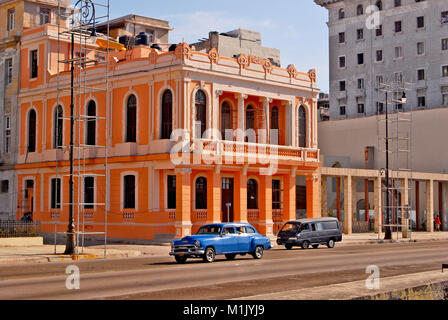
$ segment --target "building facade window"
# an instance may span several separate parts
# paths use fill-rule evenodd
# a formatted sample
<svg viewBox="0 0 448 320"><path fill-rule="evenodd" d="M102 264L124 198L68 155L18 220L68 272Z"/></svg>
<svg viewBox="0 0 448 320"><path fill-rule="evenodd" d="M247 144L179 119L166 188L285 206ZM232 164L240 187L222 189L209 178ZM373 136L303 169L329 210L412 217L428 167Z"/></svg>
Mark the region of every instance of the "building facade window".
<svg viewBox="0 0 448 320"><path fill-rule="evenodd" d="M136 142L137 132L137 100L135 95L130 95L127 101L126 116L126 138L125 142L135 143Z"/></svg>
<svg viewBox="0 0 448 320"><path fill-rule="evenodd" d="M425 80L425 71L424 69L420 69L418 70L417 71L417 80L420 81Z"/></svg>
<svg viewBox="0 0 448 320"><path fill-rule="evenodd" d="M54 131L53 132L53 148L61 148L63 145L63 126L64 122L63 117L63 110L62 106L59 105L59 106L55 108L53 116Z"/></svg>
<svg viewBox="0 0 448 320"><path fill-rule="evenodd" d="M47 8L40 8L39 18L40 20L40 25L42 25L50 23L51 19L51 10Z"/></svg>
<svg viewBox="0 0 448 320"><path fill-rule="evenodd" d="M383 28L382 24L380 25L375 29L376 31L376 36L379 37L383 35Z"/></svg>
<svg viewBox="0 0 448 320"><path fill-rule="evenodd" d="M258 209L258 184L256 180L254 179L249 179L247 183L247 209Z"/></svg>
<svg viewBox="0 0 448 320"><path fill-rule="evenodd" d="M161 139L170 139L172 130L172 115L173 111L172 110L173 106L172 93L170 90L166 90L163 94L162 99L162 109L161 130Z"/></svg>
<svg viewBox="0 0 448 320"><path fill-rule="evenodd" d="M398 59L402 58L403 56L403 48L400 46L396 46L394 52L395 50L395 58Z"/></svg>
<svg viewBox="0 0 448 320"><path fill-rule="evenodd" d="M273 179L272 182L272 208L273 210L277 210L281 209L281 181L276 179Z"/></svg>
<svg viewBox="0 0 448 320"><path fill-rule="evenodd" d="M33 79L38 77L38 50L32 50L30 53L30 78Z"/></svg>
<svg viewBox="0 0 448 320"><path fill-rule="evenodd" d="M306 148L307 146L307 116L305 108L301 105L299 108L299 126L298 130L299 134L299 147Z"/></svg>
<svg viewBox="0 0 448 320"><path fill-rule="evenodd" d="M442 77L448 77L448 65L444 65L446 66L442 66Z"/></svg>
<svg viewBox="0 0 448 320"><path fill-rule="evenodd" d="M231 108L228 102L223 102L221 106L221 135L223 140L232 140L233 134L234 133L230 131L232 128L232 119ZM229 136L227 136L227 131L228 133Z"/></svg>
<svg viewBox="0 0 448 320"><path fill-rule="evenodd" d="M365 85L364 80L363 78L359 78L358 80L357 78L357 88L360 89L364 89Z"/></svg>
<svg viewBox="0 0 448 320"><path fill-rule="evenodd" d="M15 28L15 9L10 9L8 10L7 23L7 30L10 31L14 30Z"/></svg>
<svg viewBox="0 0 448 320"><path fill-rule="evenodd" d="M424 28L425 25L424 20L425 22L424 17L425 16L419 16L421 17L417 17L417 27L418 29L423 28Z"/></svg>
<svg viewBox="0 0 448 320"><path fill-rule="evenodd" d="M91 100L88 105L87 110L87 120L86 141L86 145L92 145L90 146L96 145L96 105L95 101Z"/></svg>
<svg viewBox="0 0 448 320"><path fill-rule="evenodd" d="M378 9L378 10L382 11L383 9L383 5L382 1L378 1L377 0L376 5Z"/></svg>
<svg viewBox="0 0 448 320"><path fill-rule="evenodd" d="M279 110L277 106L275 106L271 109L270 116L270 133L271 131L270 138L270 143L273 144L277 145L279 143L278 139L279 135ZM273 133L275 129L277 132L278 133L274 134Z"/></svg>
<svg viewBox="0 0 448 320"><path fill-rule="evenodd" d="M363 103L358 103L357 108L358 106L358 113L360 114L364 114L365 111L363 110L365 110L364 105Z"/></svg>
<svg viewBox="0 0 448 320"><path fill-rule="evenodd" d="M400 7L401 5L401 0L394 0L394 6L396 7Z"/></svg>
<svg viewBox="0 0 448 320"><path fill-rule="evenodd" d="M425 51L425 46L424 42L418 42L417 45L417 55L424 55Z"/></svg>
<svg viewBox="0 0 448 320"><path fill-rule="evenodd" d="M51 200L51 209L60 209L61 207L61 180L58 178L55 178L51 179L51 188L50 192L51 192L50 196Z"/></svg>
<svg viewBox="0 0 448 320"><path fill-rule="evenodd" d="M11 151L11 117L9 116L5 116L5 133L4 138L5 136L4 148L4 152L5 154L9 154Z"/></svg>
<svg viewBox="0 0 448 320"><path fill-rule="evenodd" d="M448 106L448 86L443 86L442 88L441 86L442 99L442 103L444 106Z"/></svg>
<svg viewBox="0 0 448 320"><path fill-rule="evenodd" d="M357 40L363 40L364 38L364 30L362 29L357 29Z"/></svg>
<svg viewBox="0 0 448 320"><path fill-rule="evenodd" d="M377 50L376 53L376 61L378 62L382 62L383 60L383 50Z"/></svg>
<svg viewBox="0 0 448 320"><path fill-rule="evenodd" d="M345 18L345 12L344 8L340 8L342 9L339 9L338 14L338 19L340 20Z"/></svg>
<svg viewBox="0 0 448 320"><path fill-rule="evenodd" d="M377 113L379 114L383 114L384 112L384 103L380 102L377 102Z"/></svg>
<svg viewBox="0 0 448 320"><path fill-rule="evenodd" d="M363 65L364 63L364 54L362 53L358 53L357 56L357 61L358 65Z"/></svg>
<svg viewBox="0 0 448 320"><path fill-rule="evenodd" d="M254 143L256 142L255 131L255 109L251 106L253 105L249 105L246 110L246 115L245 119L246 123L246 133L247 135L245 139L246 142L250 142Z"/></svg>
<svg viewBox="0 0 448 320"><path fill-rule="evenodd" d="M9 180L2 180L1 182L0 189L0 193L8 193L9 191Z"/></svg>
<svg viewBox="0 0 448 320"><path fill-rule="evenodd" d="M5 60L5 76L6 84L9 85L12 83L13 77L13 63L12 58L9 58Z"/></svg>
<svg viewBox="0 0 448 320"><path fill-rule="evenodd" d="M135 181L136 180L134 175L126 175L128 176L124 176L124 180L123 182L124 186L123 193L123 197L124 201L123 206L124 209L134 209L136 208L135 203L136 203L135 198L135 190L136 186Z"/></svg>
<svg viewBox="0 0 448 320"><path fill-rule="evenodd" d="M341 91L341 92L346 90L346 82L344 81L340 81L339 84L339 91Z"/></svg>
<svg viewBox="0 0 448 320"><path fill-rule="evenodd" d="M402 31L402 21L395 21L394 25L394 29L395 33L403 32Z"/></svg>
<svg viewBox="0 0 448 320"><path fill-rule="evenodd" d="M358 16L363 15L364 11L363 9L363 5L361 3L359 6L358 4L356 11L357 9L357 14Z"/></svg>
<svg viewBox="0 0 448 320"><path fill-rule="evenodd" d="M338 35L338 41L340 44L345 43L345 32L340 32Z"/></svg>
<svg viewBox="0 0 448 320"><path fill-rule="evenodd" d="M203 177L199 177L196 181L195 186L195 208L198 209L207 209L207 179Z"/></svg>
<svg viewBox="0 0 448 320"><path fill-rule="evenodd" d="M170 209L176 209L176 176L174 175L168 175L167 178L167 208Z"/></svg>
<svg viewBox="0 0 448 320"><path fill-rule="evenodd" d="M195 112L196 116L195 121L196 121L195 126L195 130L197 140L198 139L203 138L206 130L206 108L207 110L206 101L206 97L205 93L201 90L196 91L195 100Z"/></svg>
<svg viewBox="0 0 448 320"><path fill-rule="evenodd" d="M448 38L445 38L441 40L441 50L443 51L447 51L448 49Z"/></svg>
<svg viewBox="0 0 448 320"><path fill-rule="evenodd" d="M339 68L345 68L346 66L346 58L345 56L341 56L340 58L339 56Z"/></svg>
<svg viewBox="0 0 448 320"><path fill-rule="evenodd" d="M339 108L339 112L340 116L345 116L346 114L346 107L344 106L340 106Z"/></svg>
<svg viewBox="0 0 448 320"><path fill-rule="evenodd" d="M92 209L94 208L95 198L95 181L94 177L85 177L84 180L84 208L87 209Z"/></svg>
<svg viewBox="0 0 448 320"><path fill-rule="evenodd" d="M447 24L448 22L448 11L445 11L441 13L441 23L443 24Z"/></svg>
<svg viewBox="0 0 448 320"><path fill-rule="evenodd" d="M36 152L36 136L37 122L36 111L32 109L29 113L28 118L28 135L27 152Z"/></svg>

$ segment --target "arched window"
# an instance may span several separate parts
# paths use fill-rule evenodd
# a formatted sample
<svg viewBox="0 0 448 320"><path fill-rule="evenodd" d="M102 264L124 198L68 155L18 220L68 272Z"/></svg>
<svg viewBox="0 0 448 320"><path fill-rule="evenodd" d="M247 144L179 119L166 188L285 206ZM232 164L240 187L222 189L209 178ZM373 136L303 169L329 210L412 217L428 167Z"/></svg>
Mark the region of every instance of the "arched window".
<svg viewBox="0 0 448 320"><path fill-rule="evenodd" d="M87 117L86 140L86 144L88 145L92 145L92 146L96 144L96 119L93 117L96 117L96 104L93 100L89 102L87 109L87 113L88 119Z"/></svg>
<svg viewBox="0 0 448 320"><path fill-rule="evenodd" d="M338 13L338 16L339 20L344 19L345 17L345 10L342 8L341 8Z"/></svg>
<svg viewBox="0 0 448 320"><path fill-rule="evenodd" d="M378 1L377 0L376 5L380 11L384 8L383 7L382 1Z"/></svg>
<svg viewBox="0 0 448 320"><path fill-rule="evenodd" d="M196 115L195 122L196 120L195 126L196 138L200 139L204 137L203 135L206 130L206 97L203 91L199 89L196 93L195 98L195 111Z"/></svg>
<svg viewBox="0 0 448 320"><path fill-rule="evenodd" d="M300 106L299 111L299 147L301 147L305 148L307 145L306 140L307 142L306 127L307 122L306 115L306 111L304 107L302 106Z"/></svg>
<svg viewBox="0 0 448 320"><path fill-rule="evenodd" d="M54 110L53 121L54 125L53 140L53 144L54 148L61 148L63 145L63 122L64 124L63 117L63 109L60 105Z"/></svg>
<svg viewBox="0 0 448 320"><path fill-rule="evenodd" d="M170 90L166 90L163 94L162 99L162 109L161 130L161 139L170 139L172 130L172 94Z"/></svg>
<svg viewBox="0 0 448 320"><path fill-rule="evenodd" d="M207 209L207 182L206 178L202 177L200 177L196 180L195 187L195 205L196 209Z"/></svg>
<svg viewBox="0 0 448 320"><path fill-rule="evenodd" d="M135 209L135 176L133 175L126 175L128 176L124 176L124 180L123 182L124 186L123 191L123 197L124 201L123 206L124 209Z"/></svg>
<svg viewBox="0 0 448 320"><path fill-rule="evenodd" d="M364 13L363 10L363 5L361 4L357 6L357 14L358 16L363 14Z"/></svg>
<svg viewBox="0 0 448 320"><path fill-rule="evenodd" d="M28 138L27 151L30 152L35 152L36 150L36 123L37 119L35 110L31 110L29 113L28 120Z"/></svg>
<svg viewBox="0 0 448 320"><path fill-rule="evenodd" d="M247 183L247 209L258 209L258 184L256 180L254 179L249 179Z"/></svg>
<svg viewBox="0 0 448 320"><path fill-rule="evenodd" d="M279 136L279 110L277 106L275 106L271 109L270 120L270 143L273 144L278 144ZM273 131L276 130L276 132Z"/></svg>
<svg viewBox="0 0 448 320"><path fill-rule="evenodd" d="M230 130L232 129L231 108L229 104L230 103L224 102L221 107L221 132L222 140L227 140L226 137L226 130Z"/></svg>
<svg viewBox="0 0 448 320"><path fill-rule="evenodd" d="M136 142L137 120L137 100L135 95L130 95L127 102L126 117L126 141L124 142Z"/></svg>

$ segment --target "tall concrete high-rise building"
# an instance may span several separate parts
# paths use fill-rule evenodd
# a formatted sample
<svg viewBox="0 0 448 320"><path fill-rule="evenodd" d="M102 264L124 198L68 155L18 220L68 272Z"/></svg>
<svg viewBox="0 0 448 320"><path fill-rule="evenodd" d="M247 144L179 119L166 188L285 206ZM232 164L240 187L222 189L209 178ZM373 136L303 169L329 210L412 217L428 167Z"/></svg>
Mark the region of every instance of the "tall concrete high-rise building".
<svg viewBox="0 0 448 320"><path fill-rule="evenodd" d="M378 83L391 82L406 82L413 83L411 91L406 92L408 98L406 105L396 104L394 108L402 108L402 111L444 107L448 107L448 1L444 0L315 0L315 3L327 9L329 14L328 25L329 31L330 97L329 120L333 120L369 116L385 112L384 98L379 95L377 89ZM380 19L374 18L376 13Z"/></svg>

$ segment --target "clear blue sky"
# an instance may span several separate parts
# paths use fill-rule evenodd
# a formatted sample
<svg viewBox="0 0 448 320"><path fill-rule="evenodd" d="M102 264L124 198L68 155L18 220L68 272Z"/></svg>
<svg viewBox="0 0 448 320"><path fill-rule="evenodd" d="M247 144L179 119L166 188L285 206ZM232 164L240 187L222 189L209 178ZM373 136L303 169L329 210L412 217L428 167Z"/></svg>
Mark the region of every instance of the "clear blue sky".
<svg viewBox="0 0 448 320"><path fill-rule="evenodd" d="M191 1L171 0L111 0L111 14L113 18L132 13L160 19L168 20L171 27L175 29L170 36L170 42L196 42L198 38L208 37L208 31L215 31L224 32L239 28L244 28L256 30L262 33L263 45L280 49L282 67L286 67L290 64L294 64L299 71L307 71L312 68L316 68L318 76L318 87L327 92L329 87L328 44L327 11L315 4L313 0L276 0L242 1L228 0L224 1L206 0L195 0Z"/></svg>

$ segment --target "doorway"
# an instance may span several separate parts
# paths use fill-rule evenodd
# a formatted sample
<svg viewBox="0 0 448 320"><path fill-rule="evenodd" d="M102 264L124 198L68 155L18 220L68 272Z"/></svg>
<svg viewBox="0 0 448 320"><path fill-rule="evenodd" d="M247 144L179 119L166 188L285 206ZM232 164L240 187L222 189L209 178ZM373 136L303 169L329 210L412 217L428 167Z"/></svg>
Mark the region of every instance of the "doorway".
<svg viewBox="0 0 448 320"><path fill-rule="evenodd" d="M222 216L222 222L233 222L234 220L234 180L233 178L229 178L225 177L227 178L222 178L222 193L221 197L222 201L222 210L221 208ZM228 208L227 204L230 204L230 207Z"/></svg>

